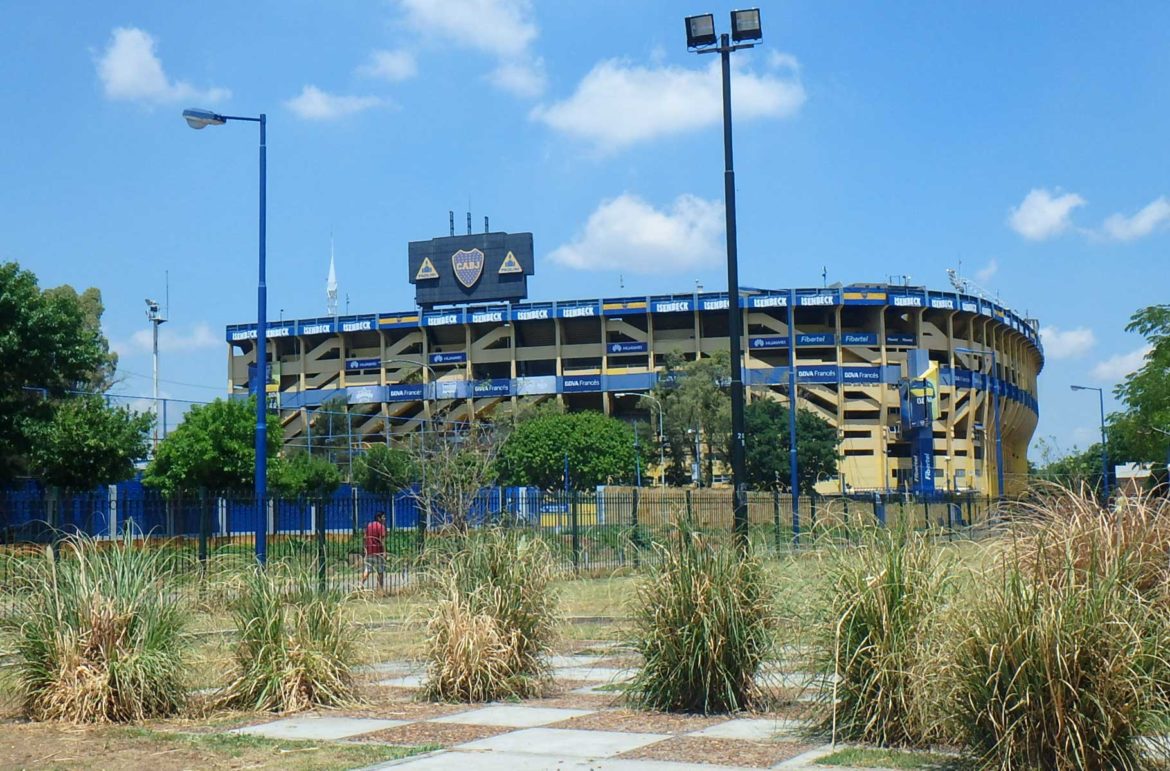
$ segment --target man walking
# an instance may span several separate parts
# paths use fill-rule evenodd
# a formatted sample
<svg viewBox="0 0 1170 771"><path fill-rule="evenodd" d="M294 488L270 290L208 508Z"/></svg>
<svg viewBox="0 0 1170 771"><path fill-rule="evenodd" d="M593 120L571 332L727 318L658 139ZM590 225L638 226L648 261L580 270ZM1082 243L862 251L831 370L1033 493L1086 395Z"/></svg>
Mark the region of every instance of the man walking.
<svg viewBox="0 0 1170 771"><path fill-rule="evenodd" d="M361 581L364 590L371 572L377 572L377 584L379 593L384 592L385 564L385 538L386 534L385 521L385 512L377 511L373 521L365 528L364 543L364 569Z"/></svg>

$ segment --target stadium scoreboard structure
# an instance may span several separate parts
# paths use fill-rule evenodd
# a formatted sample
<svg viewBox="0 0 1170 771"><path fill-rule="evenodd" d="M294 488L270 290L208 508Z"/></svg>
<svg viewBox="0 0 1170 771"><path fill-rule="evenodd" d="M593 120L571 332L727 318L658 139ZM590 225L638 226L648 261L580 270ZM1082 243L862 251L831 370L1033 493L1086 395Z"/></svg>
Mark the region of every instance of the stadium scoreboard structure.
<svg viewBox="0 0 1170 771"><path fill-rule="evenodd" d="M408 243L408 279L416 288L415 303L425 308L443 305L521 300L527 297L527 277L534 274L533 237L531 233L516 233L494 232L443 237Z"/></svg>

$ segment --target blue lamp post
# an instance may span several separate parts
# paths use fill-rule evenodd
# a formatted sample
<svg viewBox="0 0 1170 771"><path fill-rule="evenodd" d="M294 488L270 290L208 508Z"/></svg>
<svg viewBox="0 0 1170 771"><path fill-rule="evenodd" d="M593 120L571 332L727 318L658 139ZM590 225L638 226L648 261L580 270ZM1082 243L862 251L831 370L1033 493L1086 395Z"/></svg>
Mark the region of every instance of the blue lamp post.
<svg viewBox="0 0 1170 771"><path fill-rule="evenodd" d="M1103 499L1108 502L1110 494L1110 478L1107 446L1105 414L1102 388L1077 385L1070 385L1070 389L1074 391L1097 391L1099 398L1101 445L1103 480L1102 479Z"/></svg>
<svg viewBox="0 0 1170 771"><path fill-rule="evenodd" d="M256 333L256 400L255 451L255 497L259 512L255 533L255 554L260 565L265 564L267 525L266 462L267 434L266 427L267 337L266 310L266 114L255 117L222 115L203 109L188 109L183 111L183 117L191 128L200 130L208 126L218 126L230 121L242 121L258 123L260 132L259 153L259 231L257 324Z"/></svg>

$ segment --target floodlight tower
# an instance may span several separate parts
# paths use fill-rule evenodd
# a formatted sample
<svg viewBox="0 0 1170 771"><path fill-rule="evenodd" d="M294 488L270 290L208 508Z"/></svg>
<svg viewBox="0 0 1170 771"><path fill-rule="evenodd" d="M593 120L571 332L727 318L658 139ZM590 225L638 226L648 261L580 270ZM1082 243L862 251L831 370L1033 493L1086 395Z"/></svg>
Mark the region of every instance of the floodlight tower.
<svg viewBox="0 0 1170 771"><path fill-rule="evenodd" d="M147 317L152 325L153 382L153 409L155 416L152 443L152 456L157 450L159 435L158 423L160 414L159 405L159 326L167 320L161 309L159 302L152 299L146 299L147 311Z"/></svg>

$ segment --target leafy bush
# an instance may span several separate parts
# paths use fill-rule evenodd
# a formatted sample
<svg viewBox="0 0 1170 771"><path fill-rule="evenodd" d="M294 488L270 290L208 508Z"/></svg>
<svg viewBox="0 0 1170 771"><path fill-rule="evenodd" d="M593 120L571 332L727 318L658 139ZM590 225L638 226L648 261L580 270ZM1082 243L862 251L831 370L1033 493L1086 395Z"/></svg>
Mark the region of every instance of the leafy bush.
<svg viewBox="0 0 1170 771"><path fill-rule="evenodd" d="M677 546L657 547L661 557L637 591L632 613L633 621L628 644L643 656L643 664L628 689L630 701L642 708L680 712L713 713L744 710L756 703L761 692L754 679L771 649L776 619L761 562L752 552L742 553L730 546L707 543L685 523L679 527Z"/></svg>
<svg viewBox="0 0 1170 771"><path fill-rule="evenodd" d="M432 575L436 603L426 625L427 676L422 691L429 698L453 701L483 701L504 698L524 698L540 692L548 678L548 658L557 628L556 596L551 587L553 565L544 542L512 529L494 528L468 535Z"/></svg>
<svg viewBox="0 0 1170 771"><path fill-rule="evenodd" d="M351 670L357 662L359 629L346 618L343 594L335 590L320 591L311 560L289 560L285 562L270 562L265 569L252 568L246 575L232 613L239 636L234 656L235 676L218 698L221 705L235 708L290 712L317 706L332 706L350 702L357 694Z"/></svg>
<svg viewBox="0 0 1170 771"><path fill-rule="evenodd" d="M916 745L926 743L929 733L923 701L930 691L921 682L931 664L925 654L930 640L929 625L935 613L944 605L948 592L950 568L939 549L926 536L912 532L870 528L858 547L844 547L830 558L827 570L831 588L828 602L830 627L821 656L823 670L832 675L822 694L831 700L832 711L828 726L837 737L882 745Z"/></svg>
<svg viewBox="0 0 1170 771"><path fill-rule="evenodd" d="M184 680L187 645L183 635L188 615L177 594L168 588L170 574L165 565L167 551L135 545L129 533L122 541L103 545L86 536L69 537L60 545L57 557L48 549L22 565L18 609L5 622L14 638L17 660L14 672L25 715L34 720L61 720L85 723L126 722L173 714L183 706L187 691Z"/></svg>
<svg viewBox="0 0 1170 771"><path fill-rule="evenodd" d="M1149 767L1151 745L1141 736L1166 722L1167 713L1167 617L1162 588L1151 578L1166 571L1164 527L1157 519L1159 503L1138 500L1129 511L1103 512L1086 500L1062 494L1032 509L1033 518L1016 529L983 584L984 589L955 625L958 641L950 673L955 731L988 768L1067 769L1132 769Z"/></svg>

